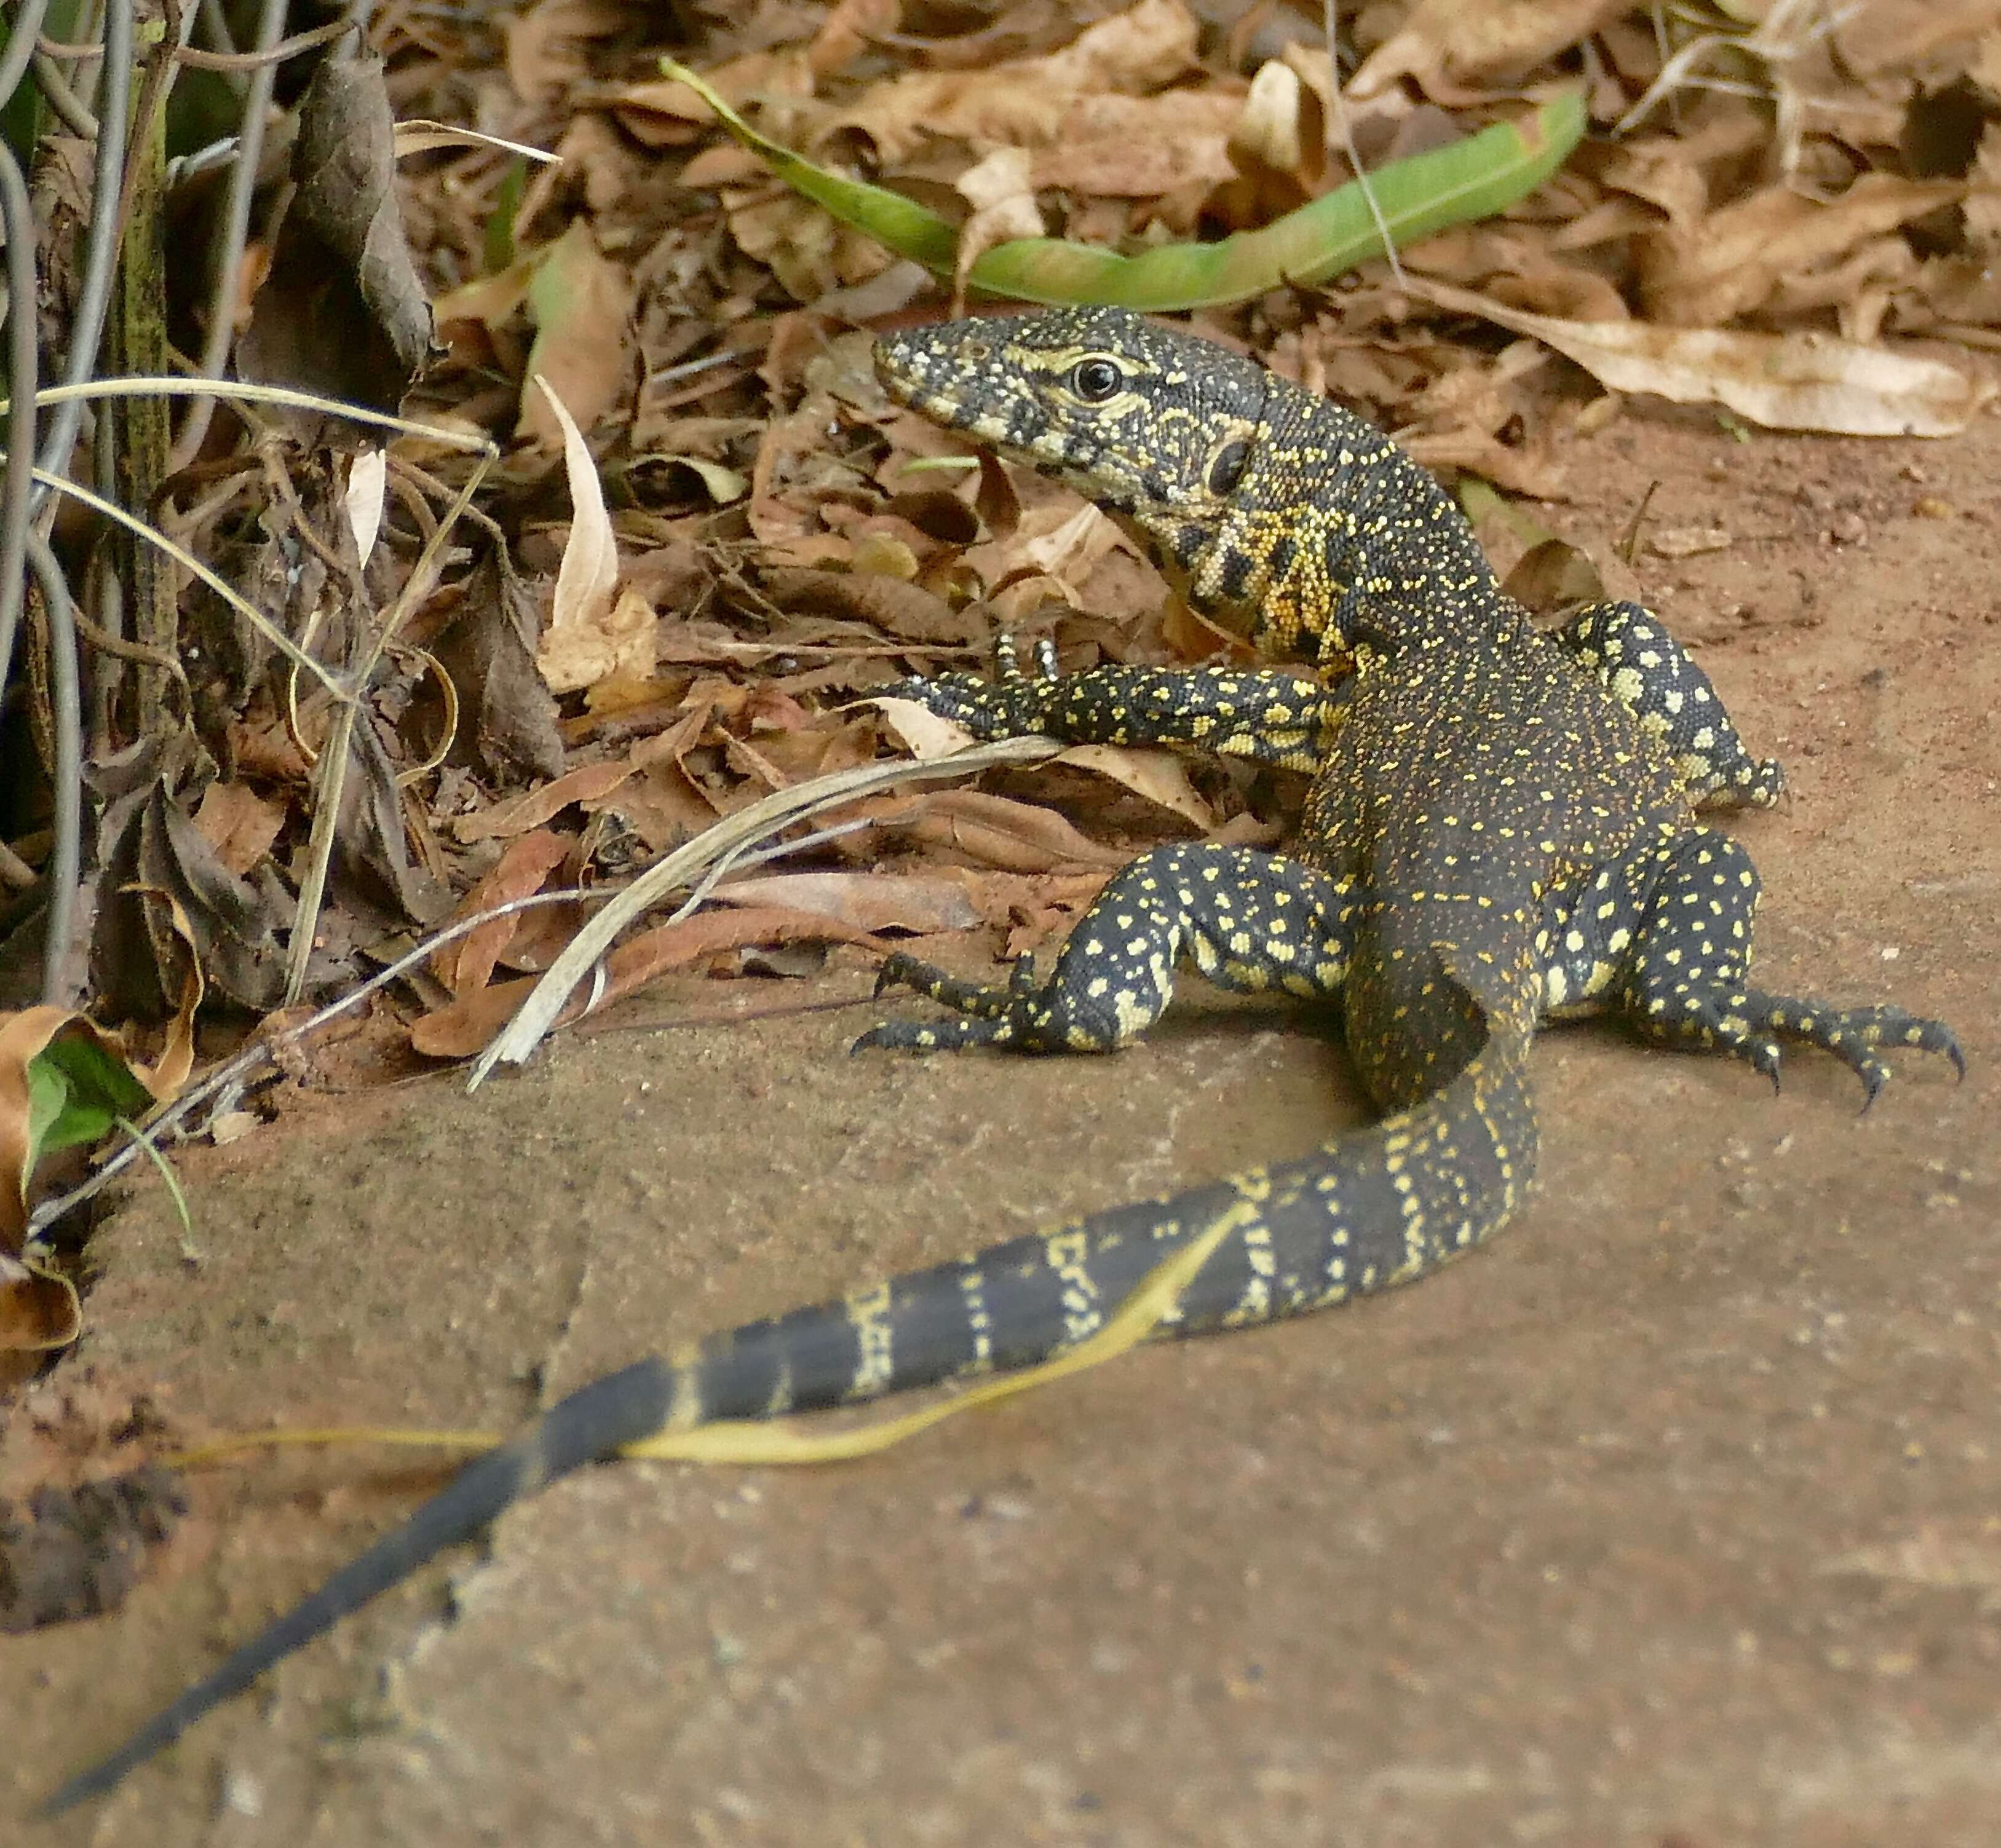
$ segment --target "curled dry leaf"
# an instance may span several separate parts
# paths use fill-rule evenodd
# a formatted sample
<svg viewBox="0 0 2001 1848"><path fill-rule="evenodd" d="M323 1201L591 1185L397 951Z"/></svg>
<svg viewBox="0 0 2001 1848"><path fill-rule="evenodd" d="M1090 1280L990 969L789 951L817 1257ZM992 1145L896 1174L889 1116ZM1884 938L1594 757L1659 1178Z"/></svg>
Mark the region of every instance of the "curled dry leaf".
<svg viewBox="0 0 2001 1848"><path fill-rule="evenodd" d="M1956 433L1994 395L1995 386L1944 364L1813 334L1776 335L1722 330L1663 328L1633 322L1580 323L1522 313L1478 295L1411 276L1410 290L1441 305L1482 317L1547 342L1613 390L1658 395L1678 403L1716 403L1763 427L1866 436L1940 436Z"/></svg>
<svg viewBox="0 0 2001 1848"><path fill-rule="evenodd" d="M454 828L454 835L465 845L492 838L510 838L543 826L567 806L603 798L634 775L637 766L632 761L583 764L541 788L461 818Z"/></svg>
<svg viewBox="0 0 2001 1848"><path fill-rule="evenodd" d="M1116 868L1129 862L1129 853L1093 841L1061 815L1040 806L972 790L931 791L901 803L886 818L915 841L962 854L972 863L1020 874L1094 867Z"/></svg>
<svg viewBox="0 0 2001 1848"><path fill-rule="evenodd" d="M873 933L891 930L925 935L969 929L982 922L982 912L973 901L962 880L934 875L829 871L755 876L728 881L715 889L715 901L733 906L772 907L831 918L857 929Z"/></svg>
<svg viewBox="0 0 2001 1848"><path fill-rule="evenodd" d="M644 679L653 671L656 620L649 604L635 591L618 593L618 560L615 539L594 461L574 419L546 380L538 376L534 381L544 394L562 434L566 476L572 503L572 523L558 573L550 620L537 651L536 663L551 691L559 693L588 687L617 673Z"/></svg>
<svg viewBox="0 0 2001 1848"><path fill-rule="evenodd" d="M120 1018L157 1019L186 1012L190 980L196 979L236 1003L261 1012L277 1005L282 995L284 964L277 933L291 922L291 901L266 867L253 860L254 878L239 878L158 779L108 807L103 830L104 876L90 950L93 984Z"/></svg>
<svg viewBox="0 0 2001 1848"><path fill-rule="evenodd" d="M571 839L546 828L537 828L510 842L499 861L468 891L453 914L452 922L539 891L550 874L563 863L572 844ZM464 937L441 948L432 958L433 973L456 995L483 988L507 946L525 927L532 914L519 912L484 923Z"/></svg>
<svg viewBox="0 0 2001 1848"><path fill-rule="evenodd" d="M782 567L764 573L764 588L781 610L854 618L900 640L920 644L962 645L976 641L983 627L976 616L954 610L934 592L875 571L840 572Z"/></svg>
<svg viewBox="0 0 2001 1848"><path fill-rule="evenodd" d="M460 718L449 761L475 762L497 782L514 782L531 776L552 777L562 773L566 753L556 726L558 705L532 658L538 626L532 594L513 568L503 544L485 544L444 628L431 643L431 651L458 690Z"/></svg>
<svg viewBox="0 0 2001 1848"><path fill-rule="evenodd" d="M395 186L392 116L379 57L322 61L301 103L291 166L296 189L280 225L270 270L252 300L251 318L237 349L243 377L393 412L434 351L432 312L405 237Z"/></svg>
<svg viewBox="0 0 2001 1848"><path fill-rule="evenodd" d="M1173 751L1164 749L1100 745L1074 745L1053 761L1053 764L1072 766L1101 776L1186 821L1201 832L1215 825L1215 812L1190 783L1185 762Z"/></svg>

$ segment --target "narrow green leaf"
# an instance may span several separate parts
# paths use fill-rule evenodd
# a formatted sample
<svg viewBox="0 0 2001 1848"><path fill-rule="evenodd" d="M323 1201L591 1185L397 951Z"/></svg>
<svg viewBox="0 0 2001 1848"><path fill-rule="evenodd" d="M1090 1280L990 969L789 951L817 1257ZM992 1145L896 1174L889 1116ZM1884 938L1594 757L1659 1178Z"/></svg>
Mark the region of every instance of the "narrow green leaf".
<svg viewBox="0 0 2001 1848"><path fill-rule="evenodd" d="M1263 227L1208 243L1167 245L1131 255L1056 238L1011 240L983 252L971 266L968 280L979 291L1051 305L1096 304L1160 312L1238 303L1281 284L1319 284L1382 252L1384 245L1362 182L1352 182ZM1367 178L1383 221L1399 248L1443 228L1493 214L1527 195L1555 172L1583 134L1586 116L1582 92L1567 91L1518 121L1499 123L1450 145L1391 163ZM665 75L689 86L714 110L726 129L802 196L942 277L955 273L956 234L948 221L900 193L828 172L752 130L701 77L670 58L661 61Z"/></svg>

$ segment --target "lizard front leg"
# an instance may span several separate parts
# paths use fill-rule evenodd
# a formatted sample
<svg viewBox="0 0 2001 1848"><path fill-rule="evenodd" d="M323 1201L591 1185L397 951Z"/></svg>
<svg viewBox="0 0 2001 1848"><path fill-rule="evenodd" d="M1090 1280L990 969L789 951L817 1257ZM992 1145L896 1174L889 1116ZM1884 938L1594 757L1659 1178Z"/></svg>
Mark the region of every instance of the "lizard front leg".
<svg viewBox="0 0 2001 1848"><path fill-rule="evenodd" d="M958 1011L958 1016L931 1023L890 1022L861 1037L854 1049L888 1047L924 1051L983 1044L1033 1051L1111 1051L1151 1026L1171 1001L1177 964L1185 959L1217 985L1240 992L1282 991L1306 999L1336 999L1346 975L1349 954L1350 882L1285 856L1216 843L1181 843L1146 853L1113 877L1072 930L1047 980L1037 985L1029 959L1018 960L1005 987L970 985L900 954L885 960L877 990L900 982Z"/></svg>
<svg viewBox="0 0 2001 1848"><path fill-rule="evenodd" d="M1037 672L1025 674L1016 666L1011 640L1003 636L997 645L1000 671L994 680L964 672L912 678L880 690L885 694L912 699L986 739L1042 734L1072 742L1126 745L1180 744L1309 773L1317 770L1339 710L1339 698L1313 678L1278 670L1159 668L1110 665L1059 677L1046 647L1039 651Z"/></svg>

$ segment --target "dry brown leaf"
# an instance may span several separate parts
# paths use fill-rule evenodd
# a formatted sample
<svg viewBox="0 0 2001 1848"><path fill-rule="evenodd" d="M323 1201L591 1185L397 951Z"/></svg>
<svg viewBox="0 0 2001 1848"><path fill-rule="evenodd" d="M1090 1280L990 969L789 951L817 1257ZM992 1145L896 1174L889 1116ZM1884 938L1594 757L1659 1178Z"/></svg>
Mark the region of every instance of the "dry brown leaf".
<svg viewBox="0 0 2001 1848"><path fill-rule="evenodd" d="M447 603L443 628L430 641L430 651L458 691L459 721L448 762L477 764L497 781L507 783L560 774L566 757L556 725L557 703L534 665L532 651L539 625L533 594L514 570L503 544L482 544L454 607Z"/></svg>
<svg viewBox="0 0 2001 1848"><path fill-rule="evenodd" d="M268 868L252 881L239 878L224 865L161 777L108 806L101 837L104 874L90 943L90 966L96 990L114 1017L153 1019L177 1016L185 1010L191 974L235 1003L261 1011L277 1005L284 986L284 957L277 933L291 923L291 900Z"/></svg>
<svg viewBox="0 0 2001 1848"><path fill-rule="evenodd" d="M647 932L614 950L605 960L607 981L594 1005L600 1009L634 992L655 975L723 950L790 942L828 941L858 943L886 955L893 946L835 919L774 907L711 911ZM420 1019L411 1027L411 1046L425 1057L468 1058L480 1051L535 987L537 978L525 977L487 986ZM565 1010L558 1024L572 1023L585 1009L581 999Z"/></svg>
<svg viewBox="0 0 2001 1848"><path fill-rule="evenodd" d="M392 119L381 59L372 54L321 61L299 106L298 134L291 155L294 188L279 228L270 271L256 292L236 353L243 377L393 412L433 352L434 320L405 233L395 172ZM318 425L318 413L285 412Z"/></svg>
<svg viewBox="0 0 2001 1848"><path fill-rule="evenodd" d="M602 798L636 773L634 764L628 761L583 765L542 787L460 818L454 825L454 835L465 845L492 838L507 839L544 825L568 805Z"/></svg>
<svg viewBox="0 0 2001 1848"><path fill-rule="evenodd" d="M614 407L627 386L634 304L633 283L628 272L603 255L587 222L575 220L537 262L526 291L527 306L538 329L527 361L529 378L522 391L517 436L549 449L569 441L566 422L552 408L556 401L583 429L593 428Z"/></svg>
<svg viewBox="0 0 2001 1848"><path fill-rule="evenodd" d="M1768 118L1761 112L1747 106L1717 111L1683 134L1634 137L1606 150L1596 170L1599 184L1644 201L1665 213L1671 230L1693 235L1710 208L1710 189L1705 168L1740 159L1765 146L1771 131Z"/></svg>
<svg viewBox="0 0 2001 1848"><path fill-rule="evenodd" d="M934 760L969 748L975 741L971 733L955 722L937 714L919 701L893 696L875 696L869 702L879 710L887 726L914 759L920 762Z"/></svg>
<svg viewBox="0 0 2001 1848"><path fill-rule="evenodd" d="M1731 331L1665 328L1633 322L1571 322L1521 313L1484 297L1411 276L1411 290L1442 306L1477 314L1547 342L1614 391L1652 394L1678 402L1719 404L1763 426L1869 436L1944 436L1958 432L1996 393L1992 382L1968 377L1942 363L1811 334L1779 335Z"/></svg>
<svg viewBox="0 0 2001 1848"><path fill-rule="evenodd" d="M1045 57L998 62L979 69L912 72L877 85L826 126L858 129L868 136L885 162L902 162L929 136L961 139L982 150L1006 145L1039 146L1057 140L1078 97L1106 91L1144 94L1174 80L1195 64L1199 23L1179 0L1140 0L1134 6L1086 28L1069 46Z"/></svg>
<svg viewBox="0 0 2001 1848"><path fill-rule="evenodd" d="M1188 821L1198 832L1206 832L1216 824L1214 811L1190 783L1186 762L1174 752L1164 749L1093 744L1072 747L1050 761L1053 765L1068 765L1101 776L1156 805Z"/></svg>
<svg viewBox="0 0 2001 1848"><path fill-rule="evenodd" d="M816 78L823 78L841 72L875 40L897 28L902 10L901 0L837 0L806 50L807 61Z"/></svg>
<svg viewBox="0 0 2001 1848"><path fill-rule="evenodd" d="M1117 526L1094 505L1053 498L1025 511L1011 533L968 549L964 562L987 583L997 585L1020 574L1033 574L1063 599L1073 603L1091 571L1112 551L1127 544Z"/></svg>
<svg viewBox="0 0 2001 1848"><path fill-rule="evenodd" d="M2001 26L2001 0L1870 0L1868 4L1834 9L1831 31L1844 67L1864 79L1883 71L1908 68L1940 47L1974 39Z"/></svg>
<svg viewBox="0 0 2001 1848"><path fill-rule="evenodd" d="M1358 100L1374 97L1408 75L1436 102L1466 101L1461 86L1516 74L1578 43L1627 9L1630 0L1418 0L1394 33L1373 51L1349 81L1348 92Z"/></svg>
<svg viewBox="0 0 2001 1848"><path fill-rule="evenodd" d="M1771 188L1713 214L1684 230L1670 225L1638 243L1642 298L1652 319L1676 327L1717 327L1765 301L1783 282L1843 258L1857 246L1962 196L1965 187L1958 181L1911 181L1885 174L1866 174L1837 200L1825 202L1805 198L1786 188Z"/></svg>
<svg viewBox="0 0 2001 1848"><path fill-rule="evenodd" d="M961 853L976 863L1021 874L1088 867L1115 868L1126 863L1130 853L1094 842L1053 810L975 790L948 790L927 793L894 811L900 829L917 841Z"/></svg>
<svg viewBox="0 0 2001 1848"><path fill-rule="evenodd" d="M538 891L551 873L562 864L573 843L570 838L538 828L510 842L499 861L465 894L449 921L454 922ZM523 912L490 921L434 954L430 967L440 981L456 995L484 988L501 957L531 914Z"/></svg>
<svg viewBox="0 0 2001 1848"><path fill-rule="evenodd" d="M1228 89L1183 89L1143 97L1108 93L1083 96L1067 116L1060 139L1034 151L1033 183L1039 189L1063 189L1081 196L1119 199L1156 198L1188 188L1215 186L1234 176L1227 140L1241 107L1241 99Z"/></svg>
<svg viewBox="0 0 2001 1848"><path fill-rule="evenodd" d="M840 273L836 257L840 245L840 226L819 206L788 191L773 193L767 180L746 189L728 190L724 195L731 234L744 254L769 267L795 300L809 303L830 292L847 279Z"/></svg>
<svg viewBox="0 0 2001 1848"><path fill-rule="evenodd" d="M970 929L982 921L962 881L941 876L905 874L826 871L756 876L729 881L714 890L715 901L734 906L757 905L834 919L858 930L874 933L891 930L927 934Z"/></svg>
<svg viewBox="0 0 2001 1848"><path fill-rule="evenodd" d="M1503 592L1538 615L1549 615L1607 599L1610 593L1596 561L1567 540L1552 537L1531 545L1508 572L1502 583Z"/></svg>
<svg viewBox="0 0 2001 1848"><path fill-rule="evenodd" d="M265 857L286 822L285 806L270 801L243 783L219 781L208 787L193 818L196 828L230 874L241 878Z"/></svg>
<svg viewBox="0 0 2001 1848"><path fill-rule="evenodd" d="M1434 471L1458 470L1476 474L1509 492L1544 500L1561 501L1571 498L1566 474L1561 464L1537 449L1514 447L1487 432L1473 429L1457 429L1439 432L1400 434L1399 443L1410 455Z"/></svg>

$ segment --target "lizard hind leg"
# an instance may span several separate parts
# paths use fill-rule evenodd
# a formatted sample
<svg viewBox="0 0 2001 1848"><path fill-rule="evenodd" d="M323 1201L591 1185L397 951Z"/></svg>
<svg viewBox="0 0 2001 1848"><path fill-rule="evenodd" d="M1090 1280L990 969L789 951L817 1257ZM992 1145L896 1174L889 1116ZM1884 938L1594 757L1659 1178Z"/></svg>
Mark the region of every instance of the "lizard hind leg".
<svg viewBox="0 0 2001 1848"><path fill-rule="evenodd" d="M970 984L900 954L885 961L877 989L901 983L955 1011L939 1022L889 1022L861 1036L853 1048L931 1051L984 1044L1035 1052L1111 1051L1136 1037L1161 1016L1172 996L1176 967L1184 959L1219 985L1245 992L1276 989L1307 999L1338 998L1348 964L1348 882L1293 859L1235 846L1188 842L1145 853L1113 877L1071 932L1046 980L1038 984L1025 958L1002 987Z"/></svg>
<svg viewBox="0 0 2001 1848"><path fill-rule="evenodd" d="M1667 630L1656 614L1637 603L1621 602L1591 605L1555 631L1555 637L1656 736L1679 767L1692 801L1706 811L1773 806L1785 788L1783 771L1777 759L1752 758L1706 672Z"/></svg>
<svg viewBox="0 0 2001 1848"><path fill-rule="evenodd" d="M1696 1050L1719 1051L1745 1061L1777 1083L1784 1040L1816 1046L1839 1058L1863 1082L1867 1109L1891 1074L1881 1052L1899 1046L1944 1054L1963 1075L1964 1058L1948 1027L1894 1006L1842 1009L1821 1001L1769 993L1749 982L1759 881L1748 853L1737 841L1714 831L1694 828L1657 849L1659 867L1630 929L1630 948L1619 978L1615 1005L1649 1037Z"/></svg>

